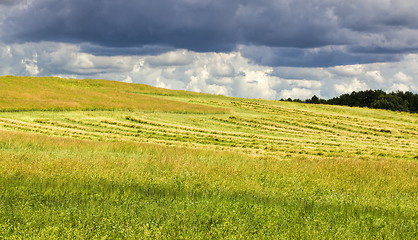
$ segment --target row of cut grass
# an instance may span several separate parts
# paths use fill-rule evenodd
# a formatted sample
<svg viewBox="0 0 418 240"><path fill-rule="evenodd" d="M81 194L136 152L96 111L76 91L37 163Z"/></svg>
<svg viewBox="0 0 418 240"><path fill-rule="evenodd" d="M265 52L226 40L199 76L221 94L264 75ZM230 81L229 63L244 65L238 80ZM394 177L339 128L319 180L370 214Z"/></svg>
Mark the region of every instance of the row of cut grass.
<svg viewBox="0 0 418 240"><path fill-rule="evenodd" d="M401 129L396 129L397 133L393 134L382 132L372 134L368 131L355 133L330 126L327 121L319 121L315 122L316 129L313 130L309 123L297 124L288 127L289 122L276 121L272 118L262 117L253 114L253 118L241 117L235 114L226 119L217 117L201 116L204 121L199 128L195 126L195 121L189 120L180 124L170 123L131 116L124 116L124 112L113 113L103 112L97 114L96 118L86 117L79 119L71 118L71 113L62 113L61 121L45 118L39 118L37 112L32 112L32 122L2 118L0 122L5 128L47 133L47 134L116 141L118 140L140 142L158 142L165 145L178 145L205 148L215 148L227 150L238 150L259 155L275 155L279 156L298 155L345 156L351 155L372 156L382 156L411 159L416 157L415 146L418 146L418 140L412 136L410 132L402 132ZM368 122L371 127L377 128L379 123ZM164 117L175 117L175 114L165 114ZM229 126L235 126L234 128L229 127L227 131L222 129ZM148 116L143 112L140 116Z"/></svg>

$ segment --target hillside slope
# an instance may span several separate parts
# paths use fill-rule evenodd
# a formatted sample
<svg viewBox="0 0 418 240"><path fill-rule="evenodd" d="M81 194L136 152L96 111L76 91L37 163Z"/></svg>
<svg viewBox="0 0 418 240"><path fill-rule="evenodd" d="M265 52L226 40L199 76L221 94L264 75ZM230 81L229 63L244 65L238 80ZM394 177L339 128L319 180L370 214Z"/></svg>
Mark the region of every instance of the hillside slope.
<svg viewBox="0 0 418 240"><path fill-rule="evenodd" d="M227 150L283 158L298 156L324 156L329 157L355 155L365 157L385 156L397 159L412 159L418 156L418 119L417 114L400 113L378 110L270 101L242 99L163 89L137 84L130 84L100 80L71 80L56 78L32 78L7 76L0 79L1 94L0 108L3 112L0 116L0 128L34 132L52 135L107 141L149 142L158 144ZM61 109L60 113L47 110ZM17 111L31 109L31 112ZM78 111L87 109L96 111Z"/></svg>
<svg viewBox="0 0 418 240"><path fill-rule="evenodd" d="M180 112L225 112L225 109L214 107L208 107L194 104L159 98L156 96L176 96L187 95L192 96L197 94L183 91L176 91L153 87L141 84L131 84L113 81L82 79L84 80L70 79L65 79L54 77L26 77L2 76L0 79L0 111L45 110L141 110Z"/></svg>
<svg viewBox="0 0 418 240"><path fill-rule="evenodd" d="M416 239L418 231L418 115L373 109L236 98L154 88L150 86L99 80L70 80L55 78L32 78L7 76L0 79L0 234L5 239L314 239Z"/></svg>

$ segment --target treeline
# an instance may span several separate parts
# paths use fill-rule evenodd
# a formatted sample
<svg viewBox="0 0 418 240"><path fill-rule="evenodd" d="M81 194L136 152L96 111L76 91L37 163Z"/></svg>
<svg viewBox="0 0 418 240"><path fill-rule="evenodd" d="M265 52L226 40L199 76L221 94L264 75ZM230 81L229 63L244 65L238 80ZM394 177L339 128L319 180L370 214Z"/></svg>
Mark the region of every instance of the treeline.
<svg viewBox="0 0 418 240"><path fill-rule="evenodd" d="M379 109L383 109L395 111L401 111L414 113L418 113L418 94L414 94L408 91L406 92L399 91L395 92L387 93L382 90L368 90L362 91L349 93L336 97L327 100L318 98L316 95L309 99L304 100L287 98L287 100L281 99L281 101L287 101L308 103L315 104L344 105L342 106L361 107L365 107Z"/></svg>

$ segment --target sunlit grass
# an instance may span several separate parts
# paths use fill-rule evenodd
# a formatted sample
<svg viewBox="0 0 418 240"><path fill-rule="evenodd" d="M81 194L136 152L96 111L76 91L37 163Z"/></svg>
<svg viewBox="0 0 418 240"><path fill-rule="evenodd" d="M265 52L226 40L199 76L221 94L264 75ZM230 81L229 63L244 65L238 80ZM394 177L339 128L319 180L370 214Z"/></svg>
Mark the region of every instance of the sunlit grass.
<svg viewBox="0 0 418 240"><path fill-rule="evenodd" d="M0 81L1 96L0 99L0 111L22 111L45 110L63 111L70 110L136 110L159 111L182 113L219 113L230 112L224 108L204 106L180 101L159 98L155 96L173 95L186 96L194 94L181 91L175 91L158 88L140 84L130 84L113 81L82 79L84 80L70 79L64 79L53 77L44 77L40 78L32 77L1 76Z"/></svg>
<svg viewBox="0 0 418 240"><path fill-rule="evenodd" d="M338 236L345 239L368 238L414 238L417 231L418 163L414 161L401 161L386 159L369 160L358 158L300 158L279 161L273 158L257 158L231 153L156 146L144 144L99 142L58 138L24 133L0 131L1 231L2 236L53 238L100 238L104 237L115 238L220 238L334 238Z"/></svg>
<svg viewBox="0 0 418 240"><path fill-rule="evenodd" d="M303 104L287 102L242 99L154 88L149 86L92 80L70 80L54 78L19 78L8 76L0 78L0 88L8 90L0 92L0 216L0 238L11 239L340 239L418 239L418 115L369 109ZM22 84L20 91L15 87Z"/></svg>

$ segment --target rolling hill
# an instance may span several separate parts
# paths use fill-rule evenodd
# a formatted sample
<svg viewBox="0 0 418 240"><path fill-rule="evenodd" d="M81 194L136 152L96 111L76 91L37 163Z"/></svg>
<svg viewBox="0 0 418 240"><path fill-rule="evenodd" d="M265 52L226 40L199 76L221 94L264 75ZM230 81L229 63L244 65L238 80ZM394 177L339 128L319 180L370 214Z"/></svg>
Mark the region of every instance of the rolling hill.
<svg viewBox="0 0 418 240"><path fill-rule="evenodd" d="M394 238L416 238L418 218L417 192L418 182L418 115L374 109L237 98L163 89L143 85L101 80L21 77L5 76L0 78L0 216L0 235L12 238L35 236L42 238L178 238L310 238Z"/></svg>

